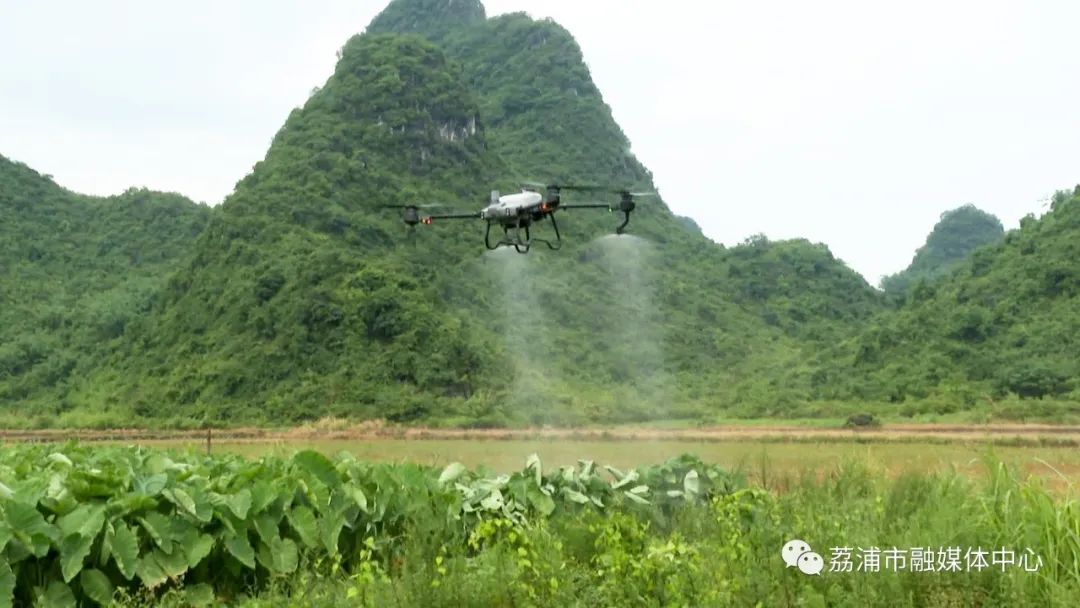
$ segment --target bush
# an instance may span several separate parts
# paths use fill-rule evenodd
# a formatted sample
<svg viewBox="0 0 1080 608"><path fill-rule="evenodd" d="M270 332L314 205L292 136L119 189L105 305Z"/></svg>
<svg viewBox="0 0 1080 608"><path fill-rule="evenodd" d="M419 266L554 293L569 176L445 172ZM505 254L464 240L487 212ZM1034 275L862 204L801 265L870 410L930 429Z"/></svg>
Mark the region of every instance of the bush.
<svg viewBox="0 0 1080 608"><path fill-rule="evenodd" d="M845 428L865 428L880 427L881 423L874 415L866 413L862 413L849 416L844 425Z"/></svg>

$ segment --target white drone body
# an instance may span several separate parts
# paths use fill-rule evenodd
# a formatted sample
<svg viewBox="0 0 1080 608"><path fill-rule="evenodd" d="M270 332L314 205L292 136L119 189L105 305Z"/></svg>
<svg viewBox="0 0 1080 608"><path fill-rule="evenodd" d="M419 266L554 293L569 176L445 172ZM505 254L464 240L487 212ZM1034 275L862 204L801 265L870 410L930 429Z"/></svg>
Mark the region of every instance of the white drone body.
<svg viewBox="0 0 1080 608"><path fill-rule="evenodd" d="M490 204L479 212L482 219L494 220L505 218L516 217L524 209L539 205L543 200L541 193L524 190L519 193L500 195L498 191L492 191Z"/></svg>
<svg viewBox="0 0 1080 608"><path fill-rule="evenodd" d="M402 209L402 220L411 227L420 224L431 225L434 221L480 219L486 223L484 242L488 250L506 246L512 247L519 253L526 253L534 243L541 243L556 251L563 245L554 213L561 209L600 209L624 214L624 220L615 230L617 234L622 234L635 207L634 196L655 196L655 192L634 193L625 189L584 185L569 186L535 184L545 189L545 193L525 188L520 192L502 195L497 191L492 191L488 204L478 212L468 213L446 213L420 216L419 208L424 207L440 206L429 204L422 205L410 204L387 205L383 207ZM593 202L564 204L560 198L560 190L613 193L620 196L618 204ZM544 220L549 220L555 235L553 240L531 236L531 227ZM502 230L504 236L493 241L491 236L492 226Z"/></svg>

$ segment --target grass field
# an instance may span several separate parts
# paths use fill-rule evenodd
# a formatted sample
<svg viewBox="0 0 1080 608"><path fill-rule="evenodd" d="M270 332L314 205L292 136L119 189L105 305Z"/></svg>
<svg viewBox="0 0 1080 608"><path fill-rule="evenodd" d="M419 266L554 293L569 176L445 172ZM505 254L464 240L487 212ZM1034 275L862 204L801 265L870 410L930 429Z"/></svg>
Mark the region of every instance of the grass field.
<svg viewBox="0 0 1080 608"><path fill-rule="evenodd" d="M891 478L906 472L955 472L980 478L987 471L982 462L988 457L1014 469L1022 480L1030 476L1045 481L1055 490L1070 490L1080 477L1080 426L1021 424L989 425L894 423L875 429L850 430L841 428L842 420L784 420L745 420L721 425L690 427L678 420L662 423L566 429L451 429L386 427L379 424L353 424L339 420L325 420L305 427L286 429L236 429L213 432L210 450L255 457L270 454L286 456L298 450L314 449L330 456L345 450L362 459L386 462L410 462L441 467L457 461L471 468L482 466L501 473L519 470L528 456L535 453L554 466L574 465L580 460L592 460L626 468L654 463L686 453L743 473L756 484L782 489L792 478L810 473L824 474L845 463L855 463ZM133 431L83 432L77 436L116 445L134 444L206 451L206 430L170 433ZM8 432L8 439L35 440L63 440L70 434L60 431Z"/></svg>
<svg viewBox="0 0 1080 608"><path fill-rule="evenodd" d="M809 471L823 473L853 461L891 477L907 472L944 472L952 470L979 478L986 472L985 458L996 459L1017 470L1021 477L1042 478L1056 490L1080 484L1080 450L1068 447L1024 447L965 444L903 442L888 443L739 441L735 442L716 442L653 440L523 440L393 439L339 440L322 440L219 442L212 444L212 452L230 452L252 457L272 454L286 457L298 450L313 449L331 456L342 451L350 452L359 459L395 463L409 462L437 466L460 462L470 468L483 466L501 474L519 470L531 454L535 453L552 466L574 465L580 460L591 460L627 468L659 462L689 452L705 461L742 472L754 484L782 488L787 480ZM166 440L139 442L150 446L205 451L205 442Z"/></svg>
<svg viewBox="0 0 1080 608"><path fill-rule="evenodd" d="M906 473L955 471L976 478L984 476L986 458L1006 464L1022 479L1030 477L1044 481L1056 491L1080 488L1080 427L1059 425L892 424L877 429L849 430L819 421L743 421L731 425L689 428L677 421L659 424L567 429L494 429L482 430L403 428L349 424L335 419L304 427L288 429L237 429L213 432L209 450L255 457L272 454L286 457L299 450L313 449L330 456L346 450L361 459L395 463L409 462L440 467L457 461L471 468L483 466L501 474L519 470L527 458L534 453L553 466L573 465L584 459L626 468L656 463L685 453L742 473L752 482L771 488L783 488L792 478L809 473L824 474L843 464L854 463L891 478ZM113 445L131 444L206 452L206 431L156 432L118 431L0 431L0 439L11 441L62 441L72 437Z"/></svg>
<svg viewBox="0 0 1080 608"><path fill-rule="evenodd" d="M213 441L207 457L205 439L126 431L79 444L31 439L36 445L0 446L0 541L8 530L10 571L0 564L0 596L38 605L75 606L77 598L103 603L109 596L126 607L232 605L248 608L341 606L870 606L1068 606L1080 591L1080 515L1075 488L1080 474L1080 450L1052 445L989 445L980 438L1074 434L1069 429L891 429L886 433L833 434L834 428L789 436L787 428L729 429L598 429L597 434L541 429L523 433L431 431L358 432L354 429L297 429L273 434L253 432ZM1040 560L1036 571L1015 564L954 571L879 570L831 571L843 545L862 551L871 547L958 549L979 547L1028 553ZM780 547L796 537L811 544L830 569L815 577L784 566Z"/></svg>

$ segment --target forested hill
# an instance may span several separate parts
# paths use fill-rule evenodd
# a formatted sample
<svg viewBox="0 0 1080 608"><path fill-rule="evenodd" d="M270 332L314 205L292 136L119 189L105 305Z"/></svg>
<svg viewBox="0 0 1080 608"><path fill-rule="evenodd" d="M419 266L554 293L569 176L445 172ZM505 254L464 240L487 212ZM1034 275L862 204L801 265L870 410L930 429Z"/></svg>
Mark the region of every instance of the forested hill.
<svg viewBox="0 0 1080 608"><path fill-rule="evenodd" d="M920 280L908 291L904 305L896 312L882 316L851 344L850 357L837 360L853 365L836 370L837 377L844 375L856 386L855 394L894 401L923 400L918 406L941 410L970 409L1011 396L1065 400L1064 408L1074 412L1080 397L1080 285L1080 185L1073 191L1060 191L1054 196L1052 209L1041 218L1025 217L1017 230L1009 231L999 243L978 249L951 273L935 281ZM1051 404L1018 406L1012 414L1037 416Z"/></svg>
<svg viewBox="0 0 1080 608"><path fill-rule="evenodd" d="M480 222L439 221L409 229L386 204L437 203L457 211L477 211L493 189L515 191L523 181L577 181L655 191L650 172L634 157L569 32L552 21L514 14L489 18L476 0L395 0L365 31L344 43L334 74L284 121L267 154L212 213L179 198L136 190L107 200L73 195L18 165L3 165L0 188L22 193L2 206L9 233L32 232L63 216L52 205L100 219L129 204L128 215L100 224L78 216L79 235L49 224L50 234L69 234L74 247L33 267L23 260L33 243L5 239L0 276L23 277L48 306L94 311L74 317L7 307L24 330L0 346L0 393L10 420L64 424L199 423L285 424L330 415L474 425L606 422L681 417L823 415L916 402L967 407L977 399L1010 391L1070 398L1076 358L1066 361L1075 327L1075 199L1060 196L1052 213L955 264L950 272L912 286L899 309L818 243L751 236L740 246L724 247L707 239L694 223L672 213L661 196L640 200L625 237L611 235L621 218L603 211L569 210L558 213L564 246L557 252L538 244L528 255L485 251ZM4 281L4 301L30 302L16 292ZM551 225L540 225L533 236L552 238ZM597 200L564 192L567 203Z"/></svg>
<svg viewBox="0 0 1080 608"><path fill-rule="evenodd" d="M407 34L412 33L421 34L433 40L438 40L448 33L468 26L483 23L486 18L486 11L480 0L410 0L405 2L391 2L371 23L365 30L368 34L391 33Z"/></svg>
<svg viewBox="0 0 1080 608"><path fill-rule="evenodd" d="M933 279L947 273L979 247L999 241L1005 233L1001 221L994 216L969 204L944 213L927 238L924 246L919 249L907 269L883 279L881 285L885 292L895 296L902 296L907 289L921 279Z"/></svg>
<svg viewBox="0 0 1080 608"><path fill-rule="evenodd" d="M479 20L473 3L443 3L464 14L428 23L459 24L428 36L417 3L395 2L375 22L389 25L349 39L331 78L286 120L265 156L223 204L155 306L70 400L99 415L281 423L327 415L381 416L400 421L437 418L475 424L620 420L699 414L723 403L776 412L809 394L809 364L818 343L846 332L851 321L867 318L882 305L875 291L822 247L799 241L772 243L761 239L730 250L716 245L670 212L661 198L642 199L629 227L636 237L607 238L621 219L604 211L560 213L564 248L556 253L541 246L527 256L485 253L481 224L437 222L411 231L380 205L433 201L475 211L493 190L512 191L524 180L577 180L647 190L655 187L589 76L576 41L559 25L518 15ZM550 226L539 226L533 234L552 237Z"/></svg>
<svg viewBox="0 0 1080 608"><path fill-rule="evenodd" d="M44 412L53 414L67 406L63 397L97 359L104 345L122 336L129 321L144 314L163 283L162 277L187 253L208 219L210 210L179 195L132 189L121 195L101 198L75 194L23 164L0 156L0 404L13 404L34 396L47 406Z"/></svg>

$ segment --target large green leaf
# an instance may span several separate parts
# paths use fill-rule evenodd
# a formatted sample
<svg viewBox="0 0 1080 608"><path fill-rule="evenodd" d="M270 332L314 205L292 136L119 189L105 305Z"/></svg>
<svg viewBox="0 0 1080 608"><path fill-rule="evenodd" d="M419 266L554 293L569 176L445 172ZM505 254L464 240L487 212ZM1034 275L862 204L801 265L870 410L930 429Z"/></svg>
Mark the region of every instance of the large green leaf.
<svg viewBox="0 0 1080 608"><path fill-rule="evenodd" d="M2 554L8 543L13 538L13 534L8 524L4 521L0 521L0 554Z"/></svg>
<svg viewBox="0 0 1080 608"><path fill-rule="evenodd" d="M188 604L194 607L208 606L214 604L216 600L213 587L205 583L200 583L184 587L184 598Z"/></svg>
<svg viewBox="0 0 1080 608"><path fill-rule="evenodd" d="M537 486L542 485L542 463L538 453L532 453L526 460L525 469L533 471L533 478Z"/></svg>
<svg viewBox="0 0 1080 608"><path fill-rule="evenodd" d="M70 472L66 481L67 487L78 501L87 501L97 498L108 498L115 494L118 489L118 480L103 471L81 467L77 467Z"/></svg>
<svg viewBox="0 0 1080 608"><path fill-rule="evenodd" d="M318 533L317 522L313 512L309 507L302 506L296 506L289 510L288 517L290 524L305 545L309 548L315 549L318 544Z"/></svg>
<svg viewBox="0 0 1080 608"><path fill-rule="evenodd" d="M145 586L152 589L168 580L168 576L156 558L160 553L159 549L154 551L140 558L137 562L136 569L136 573Z"/></svg>
<svg viewBox="0 0 1080 608"><path fill-rule="evenodd" d="M60 540L60 532L57 527L47 522L39 511L32 505L17 501L8 501L4 506L6 521L15 538L21 542L37 557L42 557L47 554L52 543Z"/></svg>
<svg viewBox="0 0 1080 608"><path fill-rule="evenodd" d="M158 499L138 493L129 493L122 497L110 501L118 505L118 511L120 515L135 513L135 514L152 511L158 507Z"/></svg>
<svg viewBox="0 0 1080 608"><path fill-rule="evenodd" d="M155 496L162 492L166 485L168 478L164 473L159 473L146 476L140 476L135 479L133 490L138 493L147 496Z"/></svg>
<svg viewBox="0 0 1080 608"><path fill-rule="evenodd" d="M171 553L167 553L159 549L154 552L155 559L167 576L174 579L178 578L188 570L188 557L180 546L176 546Z"/></svg>
<svg viewBox="0 0 1080 608"><path fill-rule="evenodd" d="M115 530L111 523L106 523L101 534L101 543L97 555L96 565L99 567L106 567L112 557L112 543Z"/></svg>
<svg viewBox="0 0 1080 608"><path fill-rule="evenodd" d="M325 455L313 450L305 450L296 453L293 457L293 462L313 475L327 486L332 488L340 485L340 478L334 465Z"/></svg>
<svg viewBox="0 0 1080 608"><path fill-rule="evenodd" d="M130 581L135 574L139 555L137 529L129 528L123 521L118 521L113 524L114 532L110 540L113 558L119 570L124 577Z"/></svg>
<svg viewBox="0 0 1080 608"><path fill-rule="evenodd" d="M278 496L277 490L267 482L263 481L259 481L251 486L251 513L254 514L262 513L269 505L275 501Z"/></svg>
<svg viewBox="0 0 1080 608"><path fill-rule="evenodd" d="M74 534L77 534L91 538L95 538L104 524L105 506L100 504L83 504L71 512L57 519L56 523L64 537Z"/></svg>
<svg viewBox="0 0 1080 608"><path fill-rule="evenodd" d="M583 494L575 490L568 488L563 488L563 492L566 497L570 500L576 503L582 504L586 504L590 502L589 498Z"/></svg>
<svg viewBox="0 0 1080 608"><path fill-rule="evenodd" d="M349 487L349 493L361 511L365 513L369 513L369 505L367 497L361 488L355 486Z"/></svg>
<svg viewBox="0 0 1080 608"><path fill-rule="evenodd" d="M77 533L66 535L60 546L60 559L62 574L65 582L70 582L82 569L84 562L92 547L94 539Z"/></svg>
<svg viewBox="0 0 1080 608"><path fill-rule="evenodd" d="M273 570L279 573L286 574L294 572L298 565L298 550L296 544L290 539L276 539L270 543Z"/></svg>
<svg viewBox="0 0 1080 608"><path fill-rule="evenodd" d="M700 492L700 480L697 471L692 469L684 476L683 484L684 492L690 497L696 497Z"/></svg>
<svg viewBox="0 0 1080 608"><path fill-rule="evenodd" d="M345 519L343 515L339 513L335 513L322 517L318 522L319 531L323 546L325 547L329 554L333 555L337 554L340 534L345 525Z"/></svg>
<svg viewBox="0 0 1080 608"><path fill-rule="evenodd" d="M16 581L15 576L11 568L6 559L0 559L0 608L13 608L14 591L16 586Z"/></svg>
<svg viewBox="0 0 1080 608"><path fill-rule="evenodd" d="M242 564L250 569L255 569L255 552L246 535L246 534L240 536L232 535L228 535L225 544L227 551Z"/></svg>
<svg viewBox="0 0 1080 608"><path fill-rule="evenodd" d="M68 486L67 479L60 474L53 474L49 479L48 485L44 494L37 505L55 514L62 516L75 510L79 505L80 499L71 492Z"/></svg>
<svg viewBox="0 0 1080 608"><path fill-rule="evenodd" d="M84 593L91 599L100 605L105 606L111 605L114 592L114 588L106 575L98 569L86 569L81 572L80 579L80 585Z"/></svg>
<svg viewBox="0 0 1080 608"><path fill-rule="evenodd" d="M60 581L54 581L49 583L43 595L38 598L38 605L44 608L76 608L76 599L68 585Z"/></svg>
<svg viewBox="0 0 1080 608"><path fill-rule="evenodd" d="M253 521L254 527L259 536L264 542L268 542L273 538L279 537L279 533L278 518L270 513L261 513L255 517Z"/></svg>
<svg viewBox="0 0 1080 608"><path fill-rule="evenodd" d="M505 502L504 498L500 490L496 488L497 489L492 489L491 493L480 501L480 506L485 509L491 511L499 510L504 506Z"/></svg>
<svg viewBox="0 0 1080 608"><path fill-rule="evenodd" d="M554 512L556 505L553 499L548 495L541 491L538 487L533 486L528 489L528 499L533 508L537 510L542 516L549 516Z"/></svg>
<svg viewBox="0 0 1080 608"><path fill-rule="evenodd" d="M181 488L166 488L161 493L164 497L183 511L194 517L198 517L199 513L196 507L195 500L186 491Z"/></svg>
<svg viewBox="0 0 1080 608"><path fill-rule="evenodd" d="M245 488L234 494L226 497L226 505L238 519L243 520L247 518L252 504L252 496L250 491Z"/></svg>
<svg viewBox="0 0 1080 608"><path fill-rule="evenodd" d="M171 550L171 522L167 517L157 512L151 512L142 517L137 518L138 521L156 545L165 550Z"/></svg>
<svg viewBox="0 0 1080 608"><path fill-rule="evenodd" d="M214 537L208 534L199 534L191 544L185 543L183 547L187 558L187 563L189 568L194 568L204 559L209 555L213 548L214 544Z"/></svg>
<svg viewBox="0 0 1080 608"><path fill-rule="evenodd" d="M617 481L612 484L612 489L620 489L625 486L638 480L640 475L637 470L631 469L628 473L623 474L617 469L610 467L605 467L617 477Z"/></svg>
<svg viewBox="0 0 1080 608"><path fill-rule="evenodd" d="M438 483L441 485L452 483L458 479L466 470L466 467L462 464L458 462L453 462L446 466L438 478Z"/></svg>
<svg viewBox="0 0 1080 608"><path fill-rule="evenodd" d="M69 468L73 466L72 462L67 456L62 453L58 452L54 452L47 457L50 462L58 464L66 468Z"/></svg>

